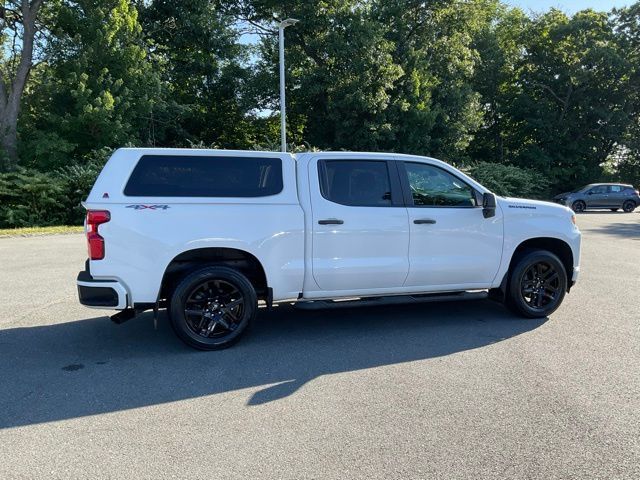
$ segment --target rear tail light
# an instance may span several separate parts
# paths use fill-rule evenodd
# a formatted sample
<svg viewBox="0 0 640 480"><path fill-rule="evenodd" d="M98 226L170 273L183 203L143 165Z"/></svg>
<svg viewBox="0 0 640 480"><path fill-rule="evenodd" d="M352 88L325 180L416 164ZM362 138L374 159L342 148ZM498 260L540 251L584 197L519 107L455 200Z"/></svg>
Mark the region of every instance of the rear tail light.
<svg viewBox="0 0 640 480"><path fill-rule="evenodd" d="M100 260L104 258L105 254L105 245L104 238L99 235L98 230L99 225L106 223L110 221L110 212L101 210L88 210L86 218L86 235L88 243L88 252L90 260Z"/></svg>

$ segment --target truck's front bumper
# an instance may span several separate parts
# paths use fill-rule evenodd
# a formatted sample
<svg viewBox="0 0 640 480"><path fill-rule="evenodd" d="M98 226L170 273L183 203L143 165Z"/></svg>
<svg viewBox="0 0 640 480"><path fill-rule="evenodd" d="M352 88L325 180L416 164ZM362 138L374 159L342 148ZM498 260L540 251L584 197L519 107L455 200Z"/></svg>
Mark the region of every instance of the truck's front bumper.
<svg viewBox="0 0 640 480"><path fill-rule="evenodd" d="M82 305L93 308L122 310L128 307L128 297L126 288L121 283L116 280L97 280L93 278L87 269L79 273L76 281L78 290L79 300Z"/></svg>

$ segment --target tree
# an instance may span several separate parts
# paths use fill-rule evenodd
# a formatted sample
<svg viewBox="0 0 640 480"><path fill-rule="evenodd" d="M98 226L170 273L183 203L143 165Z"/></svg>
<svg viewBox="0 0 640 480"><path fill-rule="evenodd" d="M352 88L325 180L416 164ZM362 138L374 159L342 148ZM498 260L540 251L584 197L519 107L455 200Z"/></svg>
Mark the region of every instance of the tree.
<svg viewBox="0 0 640 480"><path fill-rule="evenodd" d="M23 92L33 65L33 56L35 39L39 29L37 22L39 11L43 0L21 0L19 1L7 1L0 11L0 34L3 48L0 75L0 145L5 153L4 158L0 158L0 170L11 170L17 163L17 149L18 139L17 126Z"/></svg>
<svg viewBox="0 0 640 480"><path fill-rule="evenodd" d="M375 4L377 19L387 30L385 37L394 44L393 61L402 68L403 74L394 84L391 94L393 100L390 115L390 123L396 127L395 139L387 148L397 151L438 156L455 162L464 159L469 142L482 123L482 111L478 94L473 83L474 73L480 58L473 42L475 37L492 22L496 15L498 0L438 0L427 3L419 0L401 2L378 0Z"/></svg>
<svg viewBox="0 0 640 480"><path fill-rule="evenodd" d="M513 75L504 77L502 86L496 93L498 100L486 100L486 104L496 103L501 109L494 113L502 117L500 136L506 161L522 167L535 169L546 175L557 189L565 189L598 180L603 174L602 165L623 137L632 118L633 102L629 95L631 62L617 40L615 29L607 14L586 10L569 17L558 10L553 9L546 14L527 20L519 32L516 44L521 53L518 59L513 62Z"/></svg>
<svg viewBox="0 0 640 480"><path fill-rule="evenodd" d="M387 118L387 111L391 101L389 94L394 82L402 73L400 67L393 63L392 55L393 44L384 38L385 28L372 16L369 2L350 0L333 0L322 2L295 1L285 3L269 0L249 2L236 6L240 18L252 25L257 25L258 31L263 34L255 84L264 107L278 111L278 83L277 27L274 18L299 18L304 20L287 31L287 87L289 91L287 109L289 118L290 136L294 143L304 143L325 149L349 149L378 150L388 143L394 131Z"/></svg>
<svg viewBox="0 0 640 480"><path fill-rule="evenodd" d="M614 10L613 15L620 45L633 69L629 76L629 87L627 92L632 103L631 112L631 120L623 138L618 146L617 151L620 155L613 159L614 175L619 181L632 182L638 187L640 183L640 1L626 8Z"/></svg>
<svg viewBox="0 0 640 480"><path fill-rule="evenodd" d="M484 25L474 39L474 47L479 55L473 77L473 88L481 96L479 101L483 114L482 126L474 132L474 137L470 143L468 153L471 158L483 162L496 162L504 164L513 160L505 145L510 130L511 112L510 103L514 95L514 89L517 82L516 64L520 61L524 47L524 30L530 25L530 21L523 11L517 8L510 8L501 4L497 10L495 20Z"/></svg>
<svg viewBox="0 0 640 480"><path fill-rule="evenodd" d="M254 97L248 86L252 76L250 66L250 47L239 42L240 35L233 18L213 0L186 0L179 2L164 0L154 0L141 7L141 20L150 43L155 70L159 73L165 98L164 109L155 113L161 122L158 129L159 139L164 145L186 146L190 143L214 144L224 148L247 148L255 142L255 125L252 110L256 107Z"/></svg>
<svg viewBox="0 0 640 480"><path fill-rule="evenodd" d="M92 151L104 147L116 147L128 144L153 145L155 127L154 108L160 97L159 80L149 59L149 54L136 9L128 0L79 0L62 2L57 9L55 19L51 27L52 36L45 49L47 61L34 71L34 85L21 120L22 138L20 149L22 164L42 169L54 169L86 156Z"/></svg>

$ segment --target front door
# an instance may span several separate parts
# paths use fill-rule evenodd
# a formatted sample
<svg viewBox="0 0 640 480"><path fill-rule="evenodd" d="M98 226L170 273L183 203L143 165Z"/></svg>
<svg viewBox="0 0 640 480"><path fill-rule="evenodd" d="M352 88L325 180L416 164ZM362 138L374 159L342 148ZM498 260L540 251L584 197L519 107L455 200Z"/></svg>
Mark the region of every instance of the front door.
<svg viewBox="0 0 640 480"><path fill-rule="evenodd" d="M592 208L597 207L607 207L609 203L608 196L608 188L604 185L592 187L587 193L586 196L586 200L587 206Z"/></svg>
<svg viewBox="0 0 640 480"><path fill-rule="evenodd" d="M385 160L364 158L347 160L338 158L309 162L309 174L312 203L312 270L314 279L321 290L330 292L396 288L402 286L408 274L409 225L407 211L404 205L398 176L394 166Z"/></svg>
<svg viewBox="0 0 640 480"><path fill-rule="evenodd" d="M428 290L488 288L495 278L501 262L503 242L503 218L499 208L493 218L484 219L480 194L455 174L435 165L418 162L404 162L399 164L402 182L409 193L407 200L409 204L410 244L409 254L410 270L405 286L423 287Z"/></svg>

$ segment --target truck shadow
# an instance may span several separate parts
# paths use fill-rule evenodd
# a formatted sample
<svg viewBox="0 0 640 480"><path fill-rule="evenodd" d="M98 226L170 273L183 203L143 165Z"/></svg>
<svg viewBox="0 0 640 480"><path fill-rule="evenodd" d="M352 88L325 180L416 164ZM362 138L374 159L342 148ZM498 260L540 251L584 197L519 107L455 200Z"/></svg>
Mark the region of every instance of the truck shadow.
<svg viewBox="0 0 640 480"><path fill-rule="evenodd" d="M53 325L0 330L0 428L8 428L118 411L247 389L247 405L257 405L278 400L295 393L302 385L320 376L444 356L489 345L530 331L542 325L545 320L524 320L514 317L501 306L487 300L461 303L415 305L304 312L282 305L269 312L262 310L251 332L233 348L217 352L197 352L183 345L173 334L165 314L161 314L158 331L153 329L151 314L145 314L121 326L113 325L106 316Z"/></svg>

